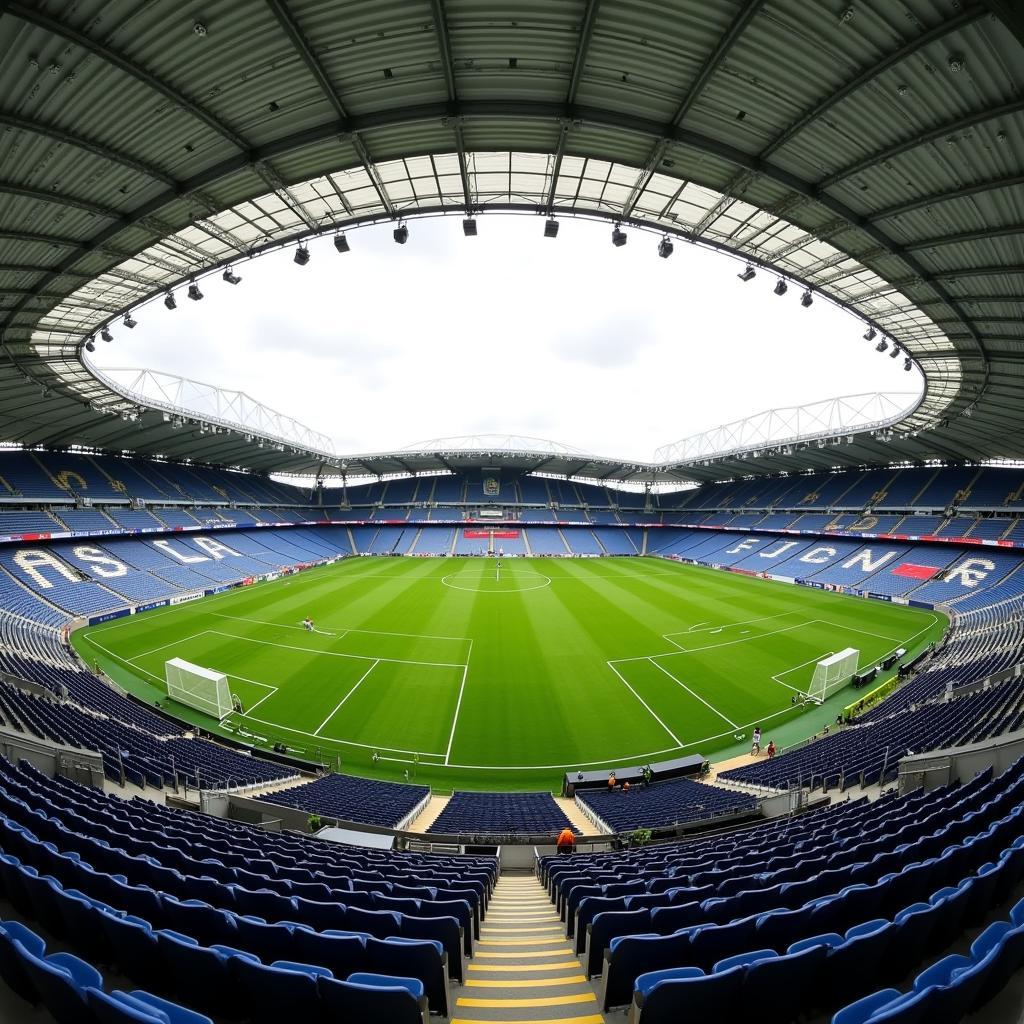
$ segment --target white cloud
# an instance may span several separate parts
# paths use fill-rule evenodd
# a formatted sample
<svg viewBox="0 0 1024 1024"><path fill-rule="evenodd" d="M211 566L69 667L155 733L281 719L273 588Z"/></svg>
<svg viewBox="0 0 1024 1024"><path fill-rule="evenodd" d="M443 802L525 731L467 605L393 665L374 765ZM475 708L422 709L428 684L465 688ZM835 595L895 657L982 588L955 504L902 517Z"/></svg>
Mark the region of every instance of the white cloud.
<svg viewBox="0 0 1024 1024"><path fill-rule="evenodd" d="M671 260L656 257L656 237L633 230L625 248L611 247L609 225L566 219L557 240L543 239L537 217L482 216L478 238L464 239L457 218L411 222L408 245L393 244L390 225L350 232L351 254L338 255L327 238L311 242L311 263L299 268L288 251L236 266L244 282L232 288L215 277L203 284L206 299L194 304L179 293L178 309L169 313L157 302L137 312L139 327L96 351L99 366L145 366L240 390L334 438L339 453L391 450L423 439L486 432L541 435L599 454L648 459L659 445L763 409L859 392L917 390L922 378L902 372L901 361L881 357L863 339L860 321L820 299L804 310L795 286L782 299L772 294L773 277L764 271L746 285L735 278L739 265L719 254L679 242Z"/></svg>

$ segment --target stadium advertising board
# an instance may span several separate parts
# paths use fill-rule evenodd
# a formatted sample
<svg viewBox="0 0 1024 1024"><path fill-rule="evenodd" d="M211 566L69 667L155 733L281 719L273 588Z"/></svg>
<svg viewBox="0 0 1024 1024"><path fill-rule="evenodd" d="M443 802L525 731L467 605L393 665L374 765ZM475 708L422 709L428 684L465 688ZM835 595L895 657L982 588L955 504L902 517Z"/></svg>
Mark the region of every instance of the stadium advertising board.
<svg viewBox="0 0 1024 1024"><path fill-rule="evenodd" d="M136 606L135 611L138 612L143 612L170 605L170 599L164 599L141 604Z"/></svg>
<svg viewBox="0 0 1024 1024"><path fill-rule="evenodd" d="M172 605L177 605L200 599L205 595L202 591L196 591L184 594L171 597L169 603Z"/></svg>
<svg viewBox="0 0 1024 1024"><path fill-rule="evenodd" d="M133 614L133 609L129 608L123 608L115 611L108 612L89 617L88 622L89 625L96 625Z"/></svg>

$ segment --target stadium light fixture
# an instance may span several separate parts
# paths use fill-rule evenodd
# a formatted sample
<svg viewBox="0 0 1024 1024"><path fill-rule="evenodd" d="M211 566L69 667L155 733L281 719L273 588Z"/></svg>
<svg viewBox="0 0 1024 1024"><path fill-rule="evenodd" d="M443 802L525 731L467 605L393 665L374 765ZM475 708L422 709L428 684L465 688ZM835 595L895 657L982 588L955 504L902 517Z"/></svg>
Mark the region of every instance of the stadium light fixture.
<svg viewBox="0 0 1024 1024"><path fill-rule="evenodd" d="M237 285L242 281L241 277L235 274L230 266L223 273L222 278L224 281L232 285Z"/></svg>
<svg viewBox="0 0 1024 1024"><path fill-rule="evenodd" d="M666 235L660 241L657 249L659 257L667 259L674 253L674 245L670 238Z"/></svg>
<svg viewBox="0 0 1024 1024"><path fill-rule="evenodd" d="M776 283L773 290L776 296L784 296L788 290L788 285L784 279L780 278Z"/></svg>
<svg viewBox="0 0 1024 1024"><path fill-rule="evenodd" d="M751 264L747 264L743 272L742 272L736 276L743 282L748 282L756 277L756 271Z"/></svg>
<svg viewBox="0 0 1024 1024"><path fill-rule="evenodd" d="M800 300L802 307L809 308L813 303L813 295L811 289L807 288L803 293Z"/></svg>
<svg viewBox="0 0 1024 1024"><path fill-rule="evenodd" d="M169 291L165 293L163 303L168 310L173 310L177 308L176 301L173 292Z"/></svg>
<svg viewBox="0 0 1024 1024"><path fill-rule="evenodd" d="M476 237L478 232L477 229L477 222L475 218L470 217L463 219L462 224L464 235L467 237Z"/></svg>
<svg viewBox="0 0 1024 1024"><path fill-rule="evenodd" d="M340 233L334 236L333 243L335 248L338 253L346 253L350 251L350 246L344 233Z"/></svg>
<svg viewBox="0 0 1024 1024"><path fill-rule="evenodd" d="M864 340L869 342L873 341L877 335L876 331L873 327L869 326L867 330L863 336Z"/></svg>
<svg viewBox="0 0 1024 1024"><path fill-rule="evenodd" d="M112 341L113 339L112 335L108 327L105 327L101 330L100 335L103 341L108 343Z"/></svg>
<svg viewBox="0 0 1024 1024"><path fill-rule="evenodd" d="M87 340L84 347L87 351L91 353L95 351L94 339L91 335Z"/></svg>
<svg viewBox="0 0 1024 1024"><path fill-rule="evenodd" d="M892 350L890 354L890 358L894 359L898 358L901 353L901 349L898 345L894 345Z"/></svg>
<svg viewBox="0 0 1024 1024"><path fill-rule="evenodd" d="M198 285L195 281L191 281L187 290L187 295L190 300L199 301L203 299L203 295Z"/></svg>
<svg viewBox="0 0 1024 1024"><path fill-rule="evenodd" d="M123 322L124 327L128 329L134 329L137 325L137 321L132 317L130 313L126 313Z"/></svg>
<svg viewBox="0 0 1024 1024"><path fill-rule="evenodd" d="M904 360L903 368L905 372L910 372L913 367L913 362L911 356L906 356Z"/></svg>
<svg viewBox="0 0 1024 1024"><path fill-rule="evenodd" d="M298 246L294 255L294 261L298 266L303 266L307 265L310 259L309 249L302 245Z"/></svg>
<svg viewBox="0 0 1024 1024"><path fill-rule="evenodd" d="M612 234L612 244L616 247L621 247L625 245L627 241L627 234L622 230L620 226L616 225L613 229Z"/></svg>
<svg viewBox="0 0 1024 1024"><path fill-rule="evenodd" d="M407 243L409 236L409 229L404 223L400 223L393 231L393 238L396 243L400 245L403 245Z"/></svg>
<svg viewBox="0 0 1024 1024"><path fill-rule="evenodd" d="M544 238L557 238L559 230L559 222L553 218L550 218L546 220L544 228Z"/></svg>
<svg viewBox="0 0 1024 1024"><path fill-rule="evenodd" d="M878 343L875 347L875 350L880 353L885 352L888 347L888 341L883 337Z"/></svg>

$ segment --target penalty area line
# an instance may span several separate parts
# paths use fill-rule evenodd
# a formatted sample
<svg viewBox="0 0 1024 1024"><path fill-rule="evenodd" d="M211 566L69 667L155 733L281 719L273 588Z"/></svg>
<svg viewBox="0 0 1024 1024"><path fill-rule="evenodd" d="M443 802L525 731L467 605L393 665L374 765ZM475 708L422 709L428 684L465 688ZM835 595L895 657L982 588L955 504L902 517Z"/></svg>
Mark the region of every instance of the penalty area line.
<svg viewBox="0 0 1024 1024"><path fill-rule="evenodd" d="M682 747L683 743L679 739L665 723L653 710L619 671L610 660L607 664L620 680L630 691L634 696L672 739L676 743L677 747Z"/></svg>
<svg viewBox="0 0 1024 1024"><path fill-rule="evenodd" d="M332 711L323 721L314 732L313 735L319 737L320 732L355 692L376 667L380 664L380 659L375 659L368 668Z"/></svg>
<svg viewBox="0 0 1024 1024"><path fill-rule="evenodd" d="M652 657L647 659L652 664L680 686L684 690L703 704L736 730L740 727L706 700L694 691L661 665Z"/></svg>
<svg viewBox="0 0 1024 1024"><path fill-rule="evenodd" d="M472 651L472 639L467 654L467 663L463 667L463 672L456 707L454 713L448 742L444 758L444 763L448 765L460 711L468 673L468 664Z"/></svg>

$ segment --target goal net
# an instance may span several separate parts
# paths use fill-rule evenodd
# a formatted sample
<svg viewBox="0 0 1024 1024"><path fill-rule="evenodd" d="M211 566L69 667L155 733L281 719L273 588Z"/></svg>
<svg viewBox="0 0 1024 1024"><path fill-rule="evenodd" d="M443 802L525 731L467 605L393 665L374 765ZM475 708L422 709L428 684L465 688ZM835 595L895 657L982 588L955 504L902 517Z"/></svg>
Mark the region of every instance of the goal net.
<svg viewBox="0 0 1024 1024"><path fill-rule="evenodd" d="M859 651L853 648L847 648L820 661L816 664L814 672L807 694L807 699L820 704L835 692L847 684L858 671Z"/></svg>
<svg viewBox="0 0 1024 1024"><path fill-rule="evenodd" d="M188 662L178 657L165 662L165 674L168 696L176 701L204 712L221 720L233 711L233 703L226 675Z"/></svg>

